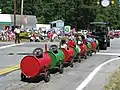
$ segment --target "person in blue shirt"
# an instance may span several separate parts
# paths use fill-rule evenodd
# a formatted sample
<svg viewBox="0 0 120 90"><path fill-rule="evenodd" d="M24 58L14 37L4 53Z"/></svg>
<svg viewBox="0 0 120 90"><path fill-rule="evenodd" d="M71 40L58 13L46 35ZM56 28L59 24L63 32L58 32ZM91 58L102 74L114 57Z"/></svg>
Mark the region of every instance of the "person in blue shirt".
<svg viewBox="0 0 120 90"><path fill-rule="evenodd" d="M89 42L93 42L94 41L91 36L91 35L88 34L87 37L87 41Z"/></svg>

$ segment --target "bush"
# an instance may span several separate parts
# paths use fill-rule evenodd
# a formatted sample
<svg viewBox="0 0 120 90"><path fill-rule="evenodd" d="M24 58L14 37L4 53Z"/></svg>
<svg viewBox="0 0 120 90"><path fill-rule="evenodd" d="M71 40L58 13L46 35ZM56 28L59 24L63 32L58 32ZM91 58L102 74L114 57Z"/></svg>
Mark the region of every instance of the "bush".
<svg viewBox="0 0 120 90"><path fill-rule="evenodd" d="M116 71L110 79L109 83L106 85L105 84L104 90L120 90L120 70L119 70L117 71Z"/></svg>

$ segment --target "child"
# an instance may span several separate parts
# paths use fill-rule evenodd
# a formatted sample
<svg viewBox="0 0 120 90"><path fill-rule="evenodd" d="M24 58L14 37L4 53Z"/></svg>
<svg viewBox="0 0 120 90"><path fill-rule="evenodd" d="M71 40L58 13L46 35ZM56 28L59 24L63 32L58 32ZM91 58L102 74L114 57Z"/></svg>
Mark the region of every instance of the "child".
<svg viewBox="0 0 120 90"><path fill-rule="evenodd" d="M81 36L78 36L76 39L76 41L78 45L82 44L82 40Z"/></svg>
<svg viewBox="0 0 120 90"><path fill-rule="evenodd" d="M87 41L89 42L93 42L93 38L92 40L91 35L88 34L87 37Z"/></svg>
<svg viewBox="0 0 120 90"><path fill-rule="evenodd" d="M84 35L81 35L81 36L83 43L83 44L87 45L87 40L86 40Z"/></svg>
<svg viewBox="0 0 120 90"><path fill-rule="evenodd" d="M70 37L67 43L68 46L70 47L74 47L75 45L75 41Z"/></svg>
<svg viewBox="0 0 120 90"><path fill-rule="evenodd" d="M66 49L67 51L67 47L66 40L62 39L64 40L61 40L61 46L59 47Z"/></svg>

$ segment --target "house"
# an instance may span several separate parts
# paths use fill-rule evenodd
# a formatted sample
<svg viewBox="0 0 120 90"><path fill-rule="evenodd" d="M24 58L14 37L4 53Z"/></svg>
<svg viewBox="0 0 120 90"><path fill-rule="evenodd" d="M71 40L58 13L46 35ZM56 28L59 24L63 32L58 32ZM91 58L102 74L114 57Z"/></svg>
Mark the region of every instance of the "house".
<svg viewBox="0 0 120 90"><path fill-rule="evenodd" d="M0 30L5 29L11 26L12 23L11 18L9 14L0 14Z"/></svg>
<svg viewBox="0 0 120 90"><path fill-rule="evenodd" d="M13 30L14 28L14 15L10 14L0 14L0 29L4 29L9 28ZM22 22L24 28L33 29L31 28L36 28L37 21L36 16L32 15L23 15L22 20L23 24ZM21 19L21 15L16 15L16 26L19 27L20 27Z"/></svg>

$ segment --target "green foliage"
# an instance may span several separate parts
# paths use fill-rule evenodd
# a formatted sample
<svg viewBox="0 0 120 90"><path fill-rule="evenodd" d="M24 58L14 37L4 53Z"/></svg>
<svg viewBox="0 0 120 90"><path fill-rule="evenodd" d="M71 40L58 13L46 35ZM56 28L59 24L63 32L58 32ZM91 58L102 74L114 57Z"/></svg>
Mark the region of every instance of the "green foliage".
<svg viewBox="0 0 120 90"><path fill-rule="evenodd" d="M40 23L45 23L45 17L43 16L41 16L37 18L39 24Z"/></svg>
<svg viewBox="0 0 120 90"><path fill-rule="evenodd" d="M24 14L32 15L36 15L39 23L48 23L52 21L60 19L64 20L66 25L70 25L76 27L78 29L82 28L86 29L89 24L89 22L98 21L105 21L110 22L111 27L118 28L120 28L120 8L118 4L116 3L113 5L109 5L109 6L105 8L100 5L97 4L97 0L24 0ZM0 0L0 8L2 9L2 13L6 13L13 14L14 12L14 0ZM21 0L16 0L17 6L17 14L20 14L21 8Z"/></svg>

